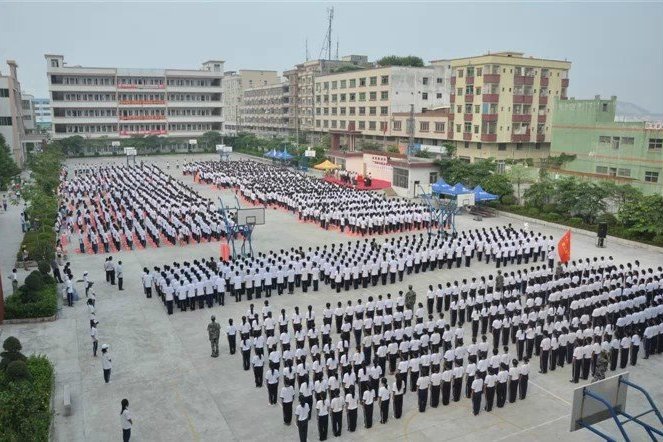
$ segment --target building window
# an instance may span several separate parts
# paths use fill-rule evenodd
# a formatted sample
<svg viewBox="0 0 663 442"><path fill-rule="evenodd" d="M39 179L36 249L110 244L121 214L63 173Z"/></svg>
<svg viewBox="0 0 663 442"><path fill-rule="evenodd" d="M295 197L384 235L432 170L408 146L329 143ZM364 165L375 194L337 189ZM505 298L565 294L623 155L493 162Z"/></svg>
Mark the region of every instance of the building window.
<svg viewBox="0 0 663 442"><path fill-rule="evenodd" d="M475 105L474 108L474 113L478 113L476 114L480 113L480 107L479 105Z"/></svg>
<svg viewBox="0 0 663 442"><path fill-rule="evenodd" d="M352 88L356 87L356 79L350 79L349 82L349 87Z"/></svg>
<svg viewBox="0 0 663 442"><path fill-rule="evenodd" d="M619 168L617 172L617 175L621 177L630 177L631 175L631 169L625 168Z"/></svg>
<svg viewBox="0 0 663 442"><path fill-rule="evenodd" d="M371 130L375 131L376 129L376 122L374 121L369 121L369 130Z"/></svg>
<svg viewBox="0 0 663 442"><path fill-rule="evenodd" d="M469 149L470 147L470 142L466 141L465 143L464 141L464 148Z"/></svg>
<svg viewBox="0 0 663 442"><path fill-rule="evenodd" d="M456 132L459 133L461 132L461 126L460 124L456 124Z"/></svg>
<svg viewBox="0 0 663 442"><path fill-rule="evenodd" d="M382 133L386 133L388 128L388 123L386 122L380 122L380 130Z"/></svg>
<svg viewBox="0 0 663 442"><path fill-rule="evenodd" d="M459 87L458 89L457 87L457 94L459 97L463 95L463 89Z"/></svg>
<svg viewBox="0 0 663 442"><path fill-rule="evenodd" d="M602 110L603 112L607 112L608 110L608 103L602 103Z"/></svg>
<svg viewBox="0 0 663 442"><path fill-rule="evenodd" d="M349 101L352 102L356 101L356 94L354 93L350 93L349 96Z"/></svg>
<svg viewBox="0 0 663 442"><path fill-rule="evenodd" d="M473 95L474 89L473 85L467 85L465 89L465 95Z"/></svg>
<svg viewBox="0 0 663 442"><path fill-rule="evenodd" d="M369 107L369 115L374 116L378 115L377 114L377 108L375 107Z"/></svg>
<svg viewBox="0 0 663 442"><path fill-rule="evenodd" d="M389 78L386 74L385 76L381 76L381 85L388 85L389 83Z"/></svg>
<svg viewBox="0 0 663 442"><path fill-rule="evenodd" d="M611 142L611 137L609 136L599 136L599 143L604 144L610 144Z"/></svg>
<svg viewBox="0 0 663 442"><path fill-rule="evenodd" d="M341 89L345 89L347 84L347 81L345 80L341 80L340 83L340 87Z"/></svg>
<svg viewBox="0 0 663 442"><path fill-rule="evenodd" d="M649 171L645 171L644 181L646 182L653 183L657 183L658 181L659 172Z"/></svg>
<svg viewBox="0 0 663 442"><path fill-rule="evenodd" d="M444 79L440 77L439 77L437 78L436 79L436 83L439 84L444 84Z"/></svg>
<svg viewBox="0 0 663 442"><path fill-rule="evenodd" d="M479 141L476 145L477 150L481 150L482 148L482 143L480 142Z"/></svg>
<svg viewBox="0 0 663 442"><path fill-rule="evenodd" d="M388 106L384 106L380 107L380 115L387 115L388 113Z"/></svg>
<svg viewBox="0 0 663 442"><path fill-rule="evenodd" d="M470 104L466 104L465 107L465 113L467 114L471 114L472 112L472 105Z"/></svg>
<svg viewBox="0 0 663 442"><path fill-rule="evenodd" d="M421 123L420 121L420 128L419 128L421 132L428 132L429 130L429 122L422 121Z"/></svg>
<svg viewBox="0 0 663 442"><path fill-rule="evenodd" d="M462 78L464 73L464 71L462 68L457 70L457 76L458 78Z"/></svg>
<svg viewBox="0 0 663 442"><path fill-rule="evenodd" d="M596 166L596 173L598 174L607 175L608 173L608 168L605 166Z"/></svg>
<svg viewBox="0 0 663 442"><path fill-rule="evenodd" d="M0 88L0 97L4 98L9 97L9 89L4 88Z"/></svg>
<svg viewBox="0 0 663 442"><path fill-rule="evenodd" d="M479 132L479 127L481 126L477 125L474 125L474 134L478 134Z"/></svg>
<svg viewBox="0 0 663 442"><path fill-rule="evenodd" d="M364 107L359 107L359 115L365 115L366 113L366 108Z"/></svg>
<svg viewBox="0 0 663 442"><path fill-rule="evenodd" d="M472 131L472 124L470 122L466 122L464 125L464 132L467 133L471 133Z"/></svg>
<svg viewBox="0 0 663 442"><path fill-rule="evenodd" d="M423 85L428 85L429 81L429 78L427 77L423 77L422 80Z"/></svg>
<svg viewBox="0 0 663 442"><path fill-rule="evenodd" d="M12 124L12 117L0 117L0 126L11 126Z"/></svg>
<svg viewBox="0 0 663 442"><path fill-rule="evenodd" d="M445 130L445 123L443 122L436 122L435 125L435 132L444 132Z"/></svg>
<svg viewBox="0 0 663 442"><path fill-rule="evenodd" d="M366 101L366 93L362 92L360 92L359 95L359 101Z"/></svg>
<svg viewBox="0 0 663 442"><path fill-rule="evenodd" d="M370 77L370 86L376 86L377 84L377 77Z"/></svg>
<svg viewBox="0 0 663 442"><path fill-rule="evenodd" d="M370 92L369 95L369 100L372 101L376 101L377 97L377 92Z"/></svg>
<svg viewBox="0 0 663 442"><path fill-rule="evenodd" d="M402 126L402 122L399 120L397 121L393 121L393 130L396 131L401 131Z"/></svg>
<svg viewBox="0 0 663 442"><path fill-rule="evenodd" d="M621 137L621 144L628 145L633 145L634 143L634 137Z"/></svg>
<svg viewBox="0 0 663 442"><path fill-rule="evenodd" d="M437 99L442 99L442 93L437 93L436 96Z"/></svg>
<svg viewBox="0 0 663 442"><path fill-rule="evenodd" d="M409 174L409 170L400 168L393 167L393 175L392 184L397 187L408 188Z"/></svg>
<svg viewBox="0 0 663 442"><path fill-rule="evenodd" d="M364 130L365 128L365 121L359 121L358 124L358 129L360 130Z"/></svg>
<svg viewBox="0 0 663 442"><path fill-rule="evenodd" d="M381 100L388 100L388 91L382 91L380 96Z"/></svg>
<svg viewBox="0 0 663 442"><path fill-rule="evenodd" d="M359 81L359 86L361 87L365 87L366 85L366 78L360 78Z"/></svg>
<svg viewBox="0 0 663 442"><path fill-rule="evenodd" d="M462 105L457 105L456 110L457 113L462 113Z"/></svg>
<svg viewBox="0 0 663 442"><path fill-rule="evenodd" d="M506 151L506 143L498 143L498 151Z"/></svg>
<svg viewBox="0 0 663 442"><path fill-rule="evenodd" d="M438 172L430 172L429 175L429 184L433 184L437 182L438 178Z"/></svg>
<svg viewBox="0 0 663 442"><path fill-rule="evenodd" d="M648 149L651 150L661 150L663 147L663 139L659 138L650 138L648 142Z"/></svg>

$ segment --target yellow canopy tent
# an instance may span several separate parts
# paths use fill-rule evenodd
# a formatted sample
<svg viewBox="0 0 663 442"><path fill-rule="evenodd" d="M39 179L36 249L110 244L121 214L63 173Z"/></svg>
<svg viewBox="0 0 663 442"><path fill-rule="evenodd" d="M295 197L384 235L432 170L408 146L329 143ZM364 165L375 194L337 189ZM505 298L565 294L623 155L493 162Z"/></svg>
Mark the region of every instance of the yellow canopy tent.
<svg viewBox="0 0 663 442"><path fill-rule="evenodd" d="M325 161L319 164L314 166L314 169L321 170L332 170L341 167L337 165L328 160L325 160Z"/></svg>

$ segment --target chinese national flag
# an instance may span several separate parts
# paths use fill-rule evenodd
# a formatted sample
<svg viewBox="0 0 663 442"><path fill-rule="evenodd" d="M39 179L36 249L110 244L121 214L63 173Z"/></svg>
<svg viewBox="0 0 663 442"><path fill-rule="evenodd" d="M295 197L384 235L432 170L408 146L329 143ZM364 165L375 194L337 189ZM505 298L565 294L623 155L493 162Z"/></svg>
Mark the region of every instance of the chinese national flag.
<svg viewBox="0 0 663 442"><path fill-rule="evenodd" d="M571 232L569 229L561 238L558 243L558 253L560 262L565 263L570 260L571 252Z"/></svg>

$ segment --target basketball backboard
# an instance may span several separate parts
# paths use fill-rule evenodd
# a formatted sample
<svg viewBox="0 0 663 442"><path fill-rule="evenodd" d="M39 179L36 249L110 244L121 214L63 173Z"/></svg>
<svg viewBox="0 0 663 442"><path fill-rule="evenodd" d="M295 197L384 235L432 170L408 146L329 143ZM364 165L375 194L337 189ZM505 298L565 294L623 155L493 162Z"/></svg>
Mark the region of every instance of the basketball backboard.
<svg viewBox="0 0 663 442"><path fill-rule="evenodd" d="M576 389L574 391L571 418L571 432L584 428L582 424L591 425L613 417L604 404L586 395L587 391L599 396L610 403L616 412L625 412L627 395L627 385L620 382L620 378L628 380L629 373L628 372L610 377L604 379Z"/></svg>
<svg viewBox="0 0 663 442"><path fill-rule="evenodd" d="M265 225L265 207L256 207L254 208L241 208L237 210L237 221L236 221L239 226L246 225Z"/></svg>
<svg viewBox="0 0 663 442"><path fill-rule="evenodd" d="M475 204L475 194L473 193L464 193L462 194L458 194L457 197L457 207L463 207L474 206Z"/></svg>

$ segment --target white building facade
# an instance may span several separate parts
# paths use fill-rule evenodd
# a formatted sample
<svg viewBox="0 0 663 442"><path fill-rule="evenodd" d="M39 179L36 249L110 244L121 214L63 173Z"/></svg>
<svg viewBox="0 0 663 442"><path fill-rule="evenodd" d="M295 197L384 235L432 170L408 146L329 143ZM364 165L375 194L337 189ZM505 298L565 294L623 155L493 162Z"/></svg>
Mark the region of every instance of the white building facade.
<svg viewBox="0 0 663 442"><path fill-rule="evenodd" d="M105 137L112 139L151 135L188 138L197 137L208 131L223 131L224 116L223 111L223 72L224 62L220 60L206 61L199 70L161 69L134 69L69 66L65 64L63 56L46 54L46 58L52 116L52 137L58 139L78 135L92 139Z"/></svg>
<svg viewBox="0 0 663 442"><path fill-rule="evenodd" d="M20 84L17 77L17 63L10 59L7 63L9 70L6 75L0 72L0 133L4 138L7 145L10 149L16 163L20 166L24 164L26 156L26 152L24 144L25 130L23 116L23 107Z"/></svg>

